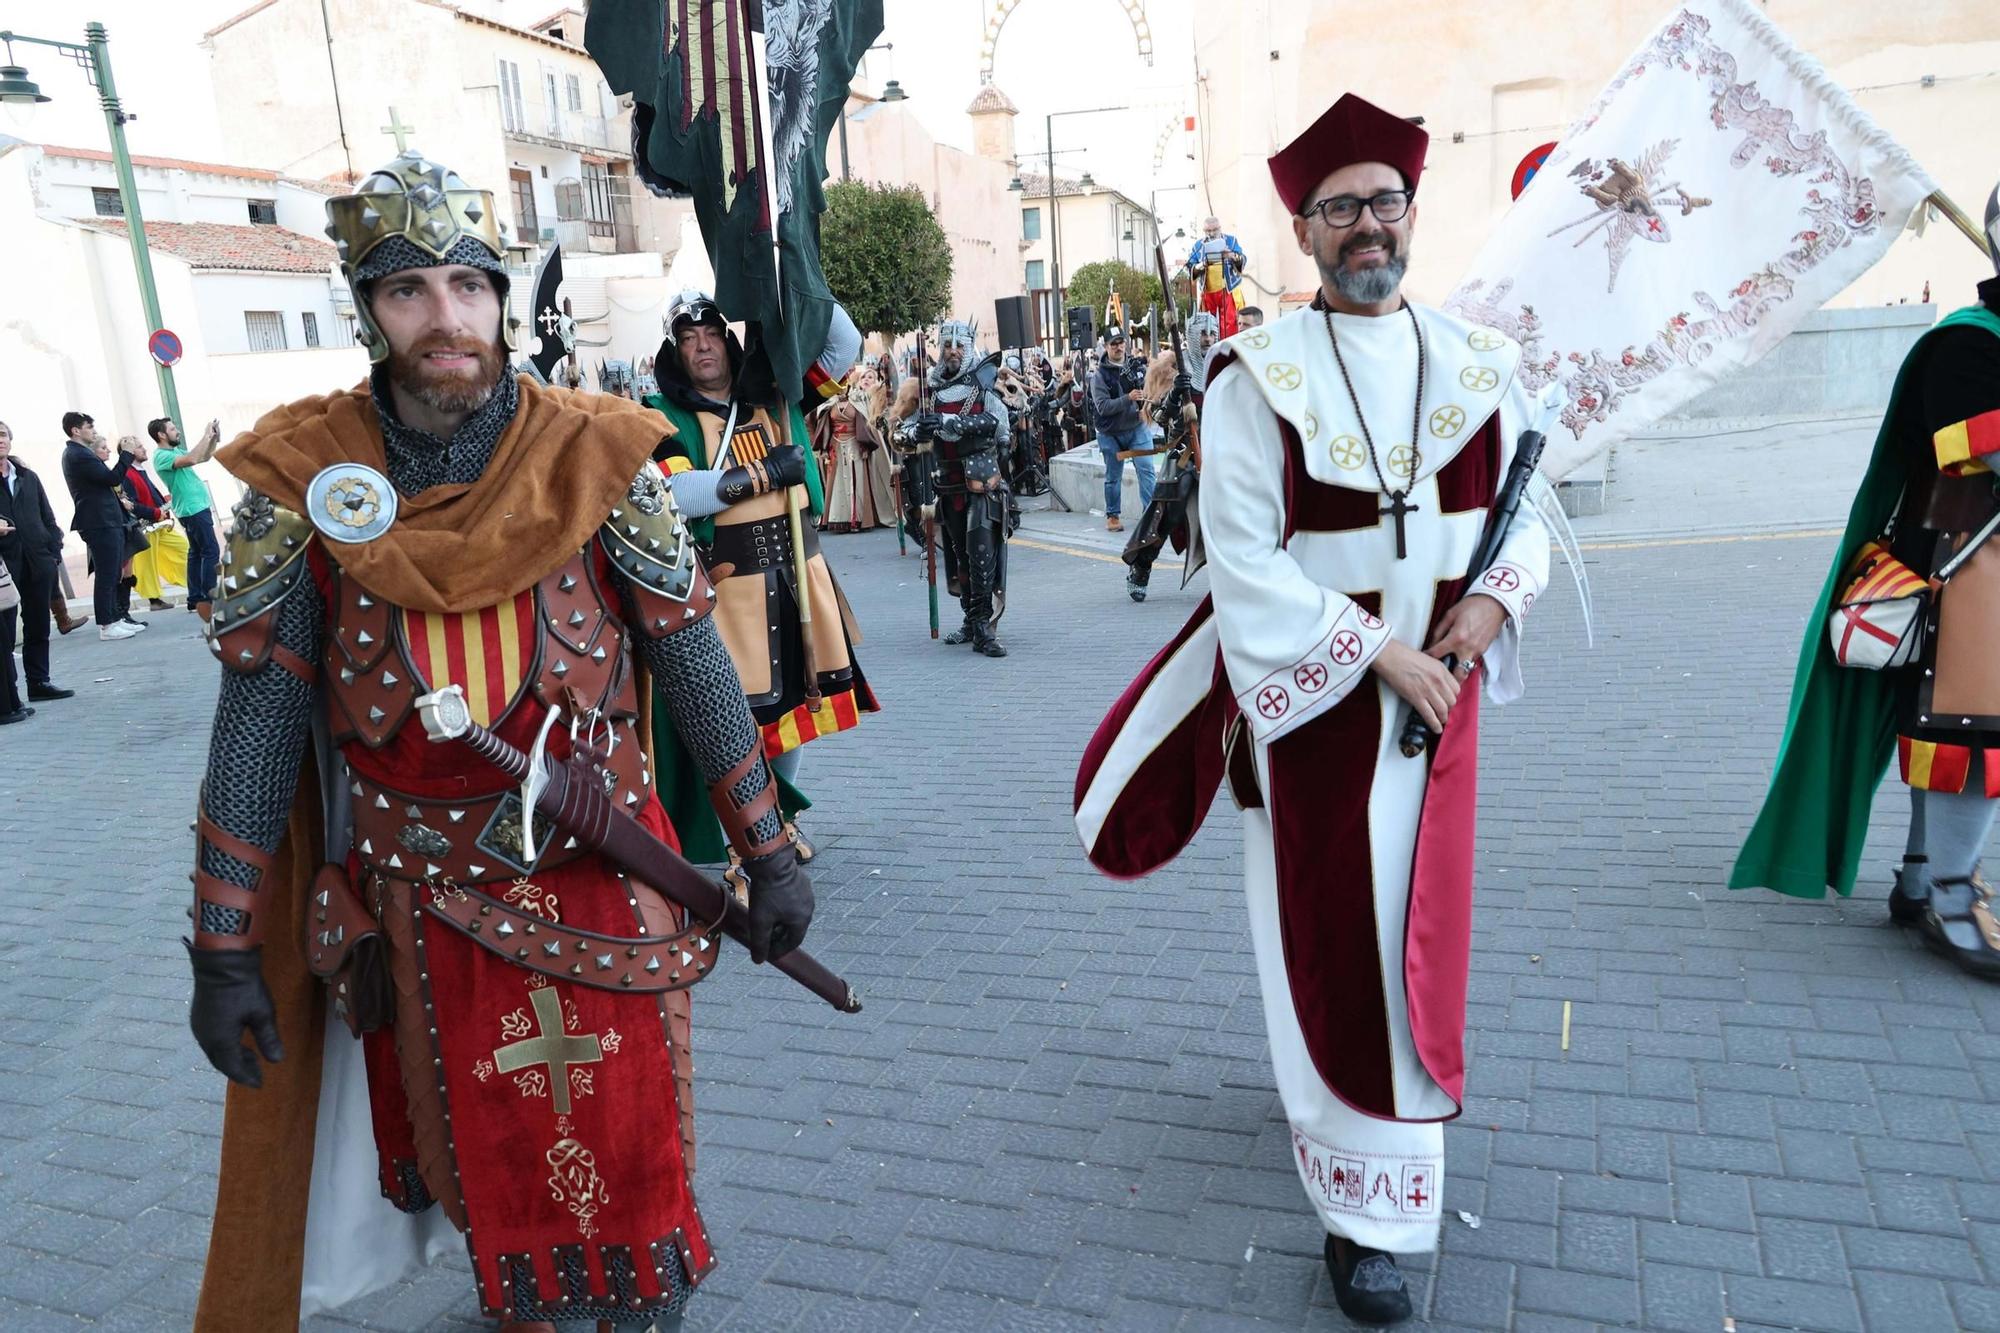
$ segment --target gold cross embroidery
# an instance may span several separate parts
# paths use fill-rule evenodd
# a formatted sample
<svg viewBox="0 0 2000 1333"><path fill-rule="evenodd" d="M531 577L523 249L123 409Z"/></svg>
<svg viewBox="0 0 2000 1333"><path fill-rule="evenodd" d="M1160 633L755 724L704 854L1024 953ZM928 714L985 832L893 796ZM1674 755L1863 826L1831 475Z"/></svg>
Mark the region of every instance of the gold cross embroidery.
<svg viewBox="0 0 2000 1333"><path fill-rule="evenodd" d="M572 1066L603 1061L602 1047L596 1033L573 1037L565 1035L560 999L553 986L544 986L533 991L532 999L539 1035L498 1048L493 1053L496 1068L504 1074L539 1065L549 1066L555 1112L564 1116L571 1111L570 1074Z"/></svg>

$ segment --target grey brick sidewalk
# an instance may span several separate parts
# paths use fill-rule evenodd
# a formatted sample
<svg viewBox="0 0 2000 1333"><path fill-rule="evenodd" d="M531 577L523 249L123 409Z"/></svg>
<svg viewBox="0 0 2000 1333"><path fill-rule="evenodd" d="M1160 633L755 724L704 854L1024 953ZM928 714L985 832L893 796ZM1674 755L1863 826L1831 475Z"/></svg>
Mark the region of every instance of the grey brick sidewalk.
<svg viewBox="0 0 2000 1333"><path fill-rule="evenodd" d="M827 543L870 633L860 653L890 711L808 753L821 909L813 946L863 987L867 1011L840 1017L736 957L696 992L701 1201L723 1260L689 1317L691 1330L1341 1329L1271 1083L1238 893L1239 836L1227 809L1167 873L1125 886L1089 874L1067 824L1075 757L1104 706L1195 603L1166 579L1142 608L1123 598L1119 567L1086 554L1017 549L1004 663L928 642L918 565L881 533ZM1902 833L1902 789L1884 789L1863 902L1811 903L1724 892L1722 878L1766 778L1805 610L1823 573L1824 537L1597 550L1600 646L1586 653L1567 591L1546 599L1530 642L1530 699L1488 714L1467 1114L1449 1129L1442 1256L1413 1271L1428 1327L1552 1332L1603 1326L1679 1330L2000 1330L2000 1159L1983 1117L2000 1084L2000 990L1969 982L1884 922L1879 899ZM221 1089L185 1034L182 933L191 812L215 670L182 614L131 643L59 642L59 678L82 692L0 739L0 1322L10 1329L185 1329L205 1247ZM462 1260L308 1325L310 1329L478 1329Z"/></svg>

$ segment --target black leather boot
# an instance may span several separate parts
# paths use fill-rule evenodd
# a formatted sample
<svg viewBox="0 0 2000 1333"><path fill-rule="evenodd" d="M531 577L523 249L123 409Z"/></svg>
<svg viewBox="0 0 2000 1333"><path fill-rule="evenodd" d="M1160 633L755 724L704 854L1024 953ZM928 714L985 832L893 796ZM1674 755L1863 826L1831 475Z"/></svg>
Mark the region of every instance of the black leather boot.
<svg viewBox="0 0 2000 1333"><path fill-rule="evenodd" d="M1404 1278L1391 1255L1382 1251L1366 1248L1340 1237L1328 1235L1324 1250L1325 1262L1332 1278L1337 1302L1348 1318L1358 1323L1381 1326L1400 1323L1412 1317L1413 1307Z"/></svg>
<svg viewBox="0 0 2000 1333"><path fill-rule="evenodd" d="M1905 857L1896 875L1888 901L1888 910L1891 921L1900 925L1921 924L1929 897L1927 858L1923 856Z"/></svg>

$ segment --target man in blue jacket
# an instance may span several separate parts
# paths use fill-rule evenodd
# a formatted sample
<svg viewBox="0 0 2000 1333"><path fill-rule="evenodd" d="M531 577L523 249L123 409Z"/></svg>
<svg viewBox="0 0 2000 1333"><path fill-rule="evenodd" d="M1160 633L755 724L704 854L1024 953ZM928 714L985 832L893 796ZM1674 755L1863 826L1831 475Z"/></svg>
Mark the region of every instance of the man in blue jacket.
<svg viewBox="0 0 2000 1333"><path fill-rule="evenodd" d="M1105 506L1107 531L1122 531L1121 511L1123 462L1117 456L1119 452L1152 448L1152 435L1140 408L1146 367L1127 361L1125 331L1114 324L1107 332L1104 357L1097 370L1092 389L1098 444L1105 461ZM1150 504L1156 479L1152 457L1139 457L1132 460L1138 477L1141 512Z"/></svg>

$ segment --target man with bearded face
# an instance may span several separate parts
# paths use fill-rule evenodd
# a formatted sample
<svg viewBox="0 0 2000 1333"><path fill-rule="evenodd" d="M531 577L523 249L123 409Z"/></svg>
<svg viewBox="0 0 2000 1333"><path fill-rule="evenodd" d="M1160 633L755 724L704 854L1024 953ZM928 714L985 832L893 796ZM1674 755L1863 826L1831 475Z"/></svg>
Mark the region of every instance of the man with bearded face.
<svg viewBox="0 0 2000 1333"><path fill-rule="evenodd" d="M1186 846L1224 775L1242 811L1249 920L1277 1085L1292 1132L1292 1162L1328 1234L1324 1254L1341 1308L1356 1321L1393 1324L1412 1308L1392 1253L1436 1248L1445 1122L1462 1109L1464 1006L1468 977L1479 694L1501 703L1519 694L1518 629L1547 577L1548 535L1528 506L1504 534L1498 560L1469 588L1468 568L1524 428L1541 428L1548 409L1517 383L1519 348L1500 334L1402 299L1427 136L1408 122L1348 94L1269 163L1302 251L1314 257L1322 280L1312 307L1221 342L1206 365L1200 520L1213 596L1121 699L1087 748L1077 787L1077 827L1094 864L1118 876L1146 874ZM1412 709L1438 736L1426 752L1407 758L1398 742Z"/></svg>
<svg viewBox="0 0 2000 1333"><path fill-rule="evenodd" d="M1223 231L1218 218L1211 216L1204 220L1202 237L1197 240L1189 256L1187 271L1194 284L1201 311L1217 318L1222 337L1232 336L1238 329L1238 309L1236 296L1247 257L1236 237Z"/></svg>
<svg viewBox="0 0 2000 1333"><path fill-rule="evenodd" d="M753 962L798 946L812 917L812 890L785 835L743 688L711 617L714 593L653 455L666 428L658 416L622 399L543 388L507 371L506 276L493 196L409 151L327 207L374 370L367 385L278 407L218 455L247 486L223 558L211 639L224 671L197 823L191 1026L208 1059L229 1078L219 1191L197 1329L276 1329L395 1282L464 1233L482 1310L510 1330L674 1329L690 1292L716 1262L689 1187L693 1152L688 990L716 961L713 932L540 817L526 827L519 792L466 743L427 739L418 696L456 687L471 718L523 751L543 737L555 759L584 744L620 810L671 844L641 728L638 692L649 678L707 781L715 812L747 870Z"/></svg>
<svg viewBox="0 0 2000 1333"><path fill-rule="evenodd" d="M996 366L973 360L973 331L969 322L953 321L941 325L936 364L928 370L924 388L933 410L907 416L896 431L899 445L929 454L935 463L938 526L944 540L947 572L956 574L964 622L943 639L947 645L970 644L981 655L998 658L1007 655L994 630L1005 596L1005 547L1008 517L1007 486L999 461L1010 440L1008 408L994 388Z"/></svg>

